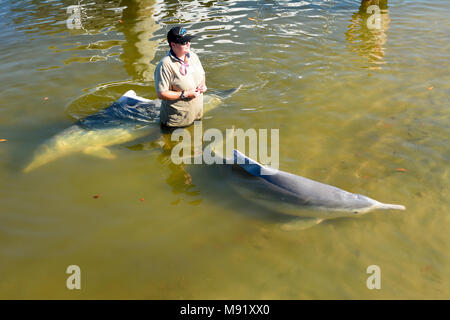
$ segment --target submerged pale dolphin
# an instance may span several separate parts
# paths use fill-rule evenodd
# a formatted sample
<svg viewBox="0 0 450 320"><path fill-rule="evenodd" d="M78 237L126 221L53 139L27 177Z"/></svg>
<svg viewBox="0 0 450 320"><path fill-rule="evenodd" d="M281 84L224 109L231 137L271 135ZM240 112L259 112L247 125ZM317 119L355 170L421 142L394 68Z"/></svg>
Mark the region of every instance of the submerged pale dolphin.
<svg viewBox="0 0 450 320"><path fill-rule="evenodd" d="M108 147L132 141L150 134L155 133L160 131L159 122L159 117L161 100L149 100L138 96L132 89L123 95L120 99L114 102L111 106L85 118L80 120L71 126L51 138L38 148L31 163L24 170L26 173L57 159L76 153L83 153L107 159L110 159L115 157ZM237 91L239 88L222 92L217 95L204 95L204 114L215 108L222 102L222 99Z"/></svg>
<svg viewBox="0 0 450 320"><path fill-rule="evenodd" d="M244 175L235 185L238 189L245 189L246 198L251 198L258 202L268 205L278 212L303 218L294 223L285 225L286 228L302 229L319 223L325 219L354 216L358 214L362 214L377 209L390 209L405 210L404 205L388 204L382 203L363 195L351 193L336 187L322 183L303 177L279 170L275 170L261 164L249 158L237 150L233 150L232 161L228 160L228 163L232 162L234 167L239 169Z"/></svg>

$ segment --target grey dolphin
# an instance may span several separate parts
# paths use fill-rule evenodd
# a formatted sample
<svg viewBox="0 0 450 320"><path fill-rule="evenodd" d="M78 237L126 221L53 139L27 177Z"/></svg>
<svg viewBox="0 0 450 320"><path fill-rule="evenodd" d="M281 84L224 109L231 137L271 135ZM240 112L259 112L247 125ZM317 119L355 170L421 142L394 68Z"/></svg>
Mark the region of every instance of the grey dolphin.
<svg viewBox="0 0 450 320"><path fill-rule="evenodd" d="M75 153L83 153L106 159L112 159L116 156L107 148L114 145L121 144L155 133L160 132L159 117L161 101L147 99L137 96L133 90L129 90L109 107L78 121L66 129L52 137L38 148L31 163L22 170L27 173L50 162ZM240 87L204 96L204 110L205 114L220 105L223 100L241 88Z"/></svg>
<svg viewBox="0 0 450 320"><path fill-rule="evenodd" d="M245 189L246 197L251 197L262 203L270 206L276 211L306 219L298 220L293 228L300 229L319 223L325 219L354 216L358 214L363 214L376 209L387 209L406 210L403 205L381 203L364 195L351 193L336 187L322 183L303 177L279 170L275 170L256 162L237 150L233 150L232 159L233 167L237 167L247 175L234 185L240 190Z"/></svg>

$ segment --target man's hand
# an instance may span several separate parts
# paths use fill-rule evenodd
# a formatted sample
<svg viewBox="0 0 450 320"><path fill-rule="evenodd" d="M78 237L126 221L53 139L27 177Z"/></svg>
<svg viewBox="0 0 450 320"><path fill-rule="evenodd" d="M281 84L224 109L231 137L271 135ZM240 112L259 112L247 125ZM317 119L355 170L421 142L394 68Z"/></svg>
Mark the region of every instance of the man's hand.
<svg viewBox="0 0 450 320"><path fill-rule="evenodd" d="M202 84L196 88L196 91L200 93L201 94L202 94L207 91L207 88L205 84Z"/></svg>
<svg viewBox="0 0 450 320"><path fill-rule="evenodd" d="M191 99L197 98L198 97L202 94L207 91L207 89L206 85L202 84L201 84L194 90L189 90L185 91L185 94L186 98Z"/></svg>
<svg viewBox="0 0 450 320"><path fill-rule="evenodd" d="M195 90L191 90L185 91L185 94L186 98L191 99L197 98L201 94L197 89Z"/></svg>

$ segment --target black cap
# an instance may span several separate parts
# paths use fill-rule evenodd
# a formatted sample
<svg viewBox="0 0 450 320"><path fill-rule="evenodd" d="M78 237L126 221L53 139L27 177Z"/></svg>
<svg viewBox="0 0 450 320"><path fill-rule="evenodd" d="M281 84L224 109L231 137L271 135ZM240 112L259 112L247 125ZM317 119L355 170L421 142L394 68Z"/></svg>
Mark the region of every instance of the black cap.
<svg viewBox="0 0 450 320"><path fill-rule="evenodd" d="M187 30L185 28L181 27L174 27L168 32L167 37L170 46L171 41L172 42L179 43L186 42L190 42L190 40L195 37L194 36L189 34L187 34Z"/></svg>

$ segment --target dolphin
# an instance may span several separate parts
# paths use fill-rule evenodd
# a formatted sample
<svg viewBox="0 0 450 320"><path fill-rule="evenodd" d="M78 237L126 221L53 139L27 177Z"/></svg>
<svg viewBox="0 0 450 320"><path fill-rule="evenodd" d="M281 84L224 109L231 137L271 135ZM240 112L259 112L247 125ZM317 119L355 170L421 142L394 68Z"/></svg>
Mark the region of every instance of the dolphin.
<svg viewBox="0 0 450 320"><path fill-rule="evenodd" d="M252 199L256 202L264 205L274 211L296 217L294 221L283 225L282 229L295 230L301 230L320 223L326 219L330 219L360 215L378 209L385 210L389 209L398 210L406 210L405 206L396 204L385 204L364 195L352 193L330 185L319 182L300 176L265 166L250 158L234 148L231 157L223 157L223 163L231 165L235 180L233 186L247 199Z"/></svg>
<svg viewBox="0 0 450 320"><path fill-rule="evenodd" d="M77 122L51 138L38 148L31 163L26 166L23 171L27 173L52 161L77 153L82 153L106 159L112 159L116 157L107 147L129 142L154 133L160 132L159 119L161 100L150 100L137 96L133 90L129 90L119 99L106 108ZM204 96L204 114L220 105L223 100L240 89L236 88Z"/></svg>

